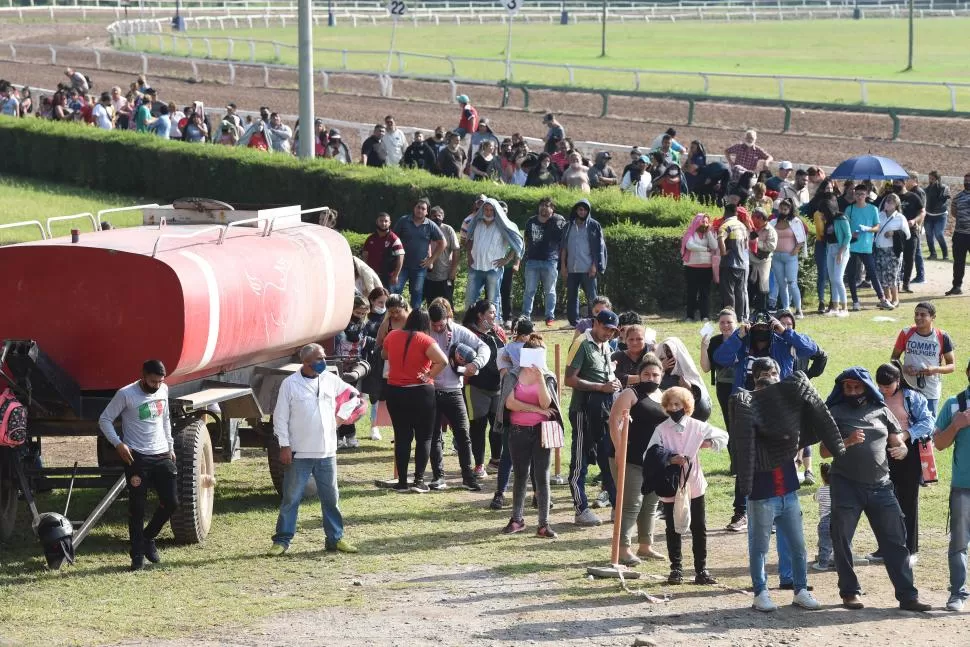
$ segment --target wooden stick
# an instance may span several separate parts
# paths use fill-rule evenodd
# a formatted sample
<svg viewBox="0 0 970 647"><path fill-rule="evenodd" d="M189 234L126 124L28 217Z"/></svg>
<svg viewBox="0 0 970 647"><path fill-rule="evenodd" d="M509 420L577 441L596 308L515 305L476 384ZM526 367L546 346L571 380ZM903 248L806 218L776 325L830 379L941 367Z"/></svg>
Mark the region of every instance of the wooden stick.
<svg viewBox="0 0 970 647"><path fill-rule="evenodd" d="M561 363L561 346L558 342L555 346L555 372L557 383L557 397L561 403L562 394ZM558 477L561 475L561 448L555 448L554 455L554 460L555 476Z"/></svg>
<svg viewBox="0 0 970 647"><path fill-rule="evenodd" d="M624 480L626 467L627 447L629 424L629 409L622 411L621 416L619 441L615 448L616 474L616 493L614 509L614 522L611 551L611 564L619 565L619 557L622 517L621 513L622 509L624 492Z"/></svg>

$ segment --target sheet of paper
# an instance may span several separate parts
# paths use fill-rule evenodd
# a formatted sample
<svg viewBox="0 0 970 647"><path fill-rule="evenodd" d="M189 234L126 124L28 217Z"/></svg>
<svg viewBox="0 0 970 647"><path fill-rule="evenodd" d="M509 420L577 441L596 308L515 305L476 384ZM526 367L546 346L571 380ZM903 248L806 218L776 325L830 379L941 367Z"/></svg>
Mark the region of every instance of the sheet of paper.
<svg viewBox="0 0 970 647"><path fill-rule="evenodd" d="M541 368L545 368L546 364L546 350L542 348L523 348L520 352L520 366L524 368L533 366Z"/></svg>

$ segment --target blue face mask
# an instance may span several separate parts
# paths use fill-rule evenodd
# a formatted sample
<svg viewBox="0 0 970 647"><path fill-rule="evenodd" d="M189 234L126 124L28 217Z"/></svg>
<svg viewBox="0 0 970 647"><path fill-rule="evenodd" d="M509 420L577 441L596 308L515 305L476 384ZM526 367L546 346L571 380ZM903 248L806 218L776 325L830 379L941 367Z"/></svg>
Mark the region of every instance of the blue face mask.
<svg viewBox="0 0 970 647"><path fill-rule="evenodd" d="M327 363L325 359L312 364L311 364L310 368L318 374L322 374L326 372L327 367Z"/></svg>

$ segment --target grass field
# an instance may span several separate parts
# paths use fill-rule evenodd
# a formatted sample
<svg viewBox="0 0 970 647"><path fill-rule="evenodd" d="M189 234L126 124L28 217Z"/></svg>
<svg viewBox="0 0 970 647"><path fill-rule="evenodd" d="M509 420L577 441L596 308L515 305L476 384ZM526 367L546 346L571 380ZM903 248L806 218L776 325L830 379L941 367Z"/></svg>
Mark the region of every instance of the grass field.
<svg viewBox="0 0 970 647"><path fill-rule="evenodd" d="M124 197L55 184L11 177L0 177L0 204L4 205L0 217L0 225L37 219L45 227L48 218L86 212L96 214L99 210L145 203L145 199ZM35 240L41 237L39 229L35 226L0 230L0 244ZM73 227L88 232L92 226L90 221L79 219L65 222L53 223L53 235L58 236L68 235ZM129 226L141 220L138 212L110 214L109 222L118 226Z"/></svg>
<svg viewBox="0 0 970 647"><path fill-rule="evenodd" d="M566 84L569 80L566 70L529 66L530 62L679 72L683 75L642 74L640 86L642 90L703 92L703 82L696 72L796 75L915 81L970 82L970 67L966 63L965 34L970 27L970 19L928 19L917 22L915 71L905 73L907 50L907 24L905 20L879 19L861 21L837 20L747 23L739 24L697 22L608 24L608 57L600 58L600 27L594 24L560 25L516 23L513 28L513 79L548 84ZM403 23L397 32L395 50L417 54L502 59L495 63L456 61L456 72L459 77L495 81L505 78L506 27L500 24L419 26ZM391 30L390 26L345 28L321 28L315 30L315 47L348 51L347 68L360 71L384 71ZM249 45L237 39L265 40L296 45L296 24L291 28L194 31L187 34L196 38L211 37L213 58L227 58L226 36L236 39L233 59L250 60ZM871 84L867 93L870 104L950 109L948 89ZM860 102L859 83L792 81L785 81L785 98L851 104ZM775 79L727 79L710 76L710 94L777 98L779 85ZM574 83L581 86L633 90L634 82L632 73L574 70ZM405 58L403 73L449 75L450 67L446 62L410 56ZM255 60L296 65L296 48L280 48L279 57L271 44L256 44ZM315 53L315 66L334 71L342 67L341 53ZM137 48L159 52L158 36L137 37ZM970 88L957 89L958 106L970 111ZM179 41L173 53L188 55L189 51L184 41ZM206 55L203 42L195 42L193 56ZM162 51L172 53L172 39L163 37ZM396 57L391 70L399 71ZM372 54L355 53L366 50L377 51Z"/></svg>

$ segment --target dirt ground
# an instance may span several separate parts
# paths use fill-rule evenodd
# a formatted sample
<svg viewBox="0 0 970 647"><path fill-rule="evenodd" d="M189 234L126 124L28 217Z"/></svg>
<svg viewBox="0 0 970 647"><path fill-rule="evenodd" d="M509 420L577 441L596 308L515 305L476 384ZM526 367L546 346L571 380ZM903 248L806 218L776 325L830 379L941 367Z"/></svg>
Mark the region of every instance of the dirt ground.
<svg viewBox="0 0 970 647"><path fill-rule="evenodd" d="M501 92L498 88L460 87L492 122L493 129L502 136L516 132L540 138L544 133L540 116L549 110L561 114L568 135L578 141L647 144L668 126L675 125L680 141L701 140L709 152L718 154L737 141L745 128L759 129L759 143L779 161L785 159L800 163L834 166L848 157L869 153L892 157L905 166L923 173L935 169L948 176L962 176L967 170L966 158L970 144L970 119L902 118L901 141L891 142L891 122L888 116L807 111L793 112L791 133L781 133L784 115L781 109L707 103L697 103L694 126L686 127L686 102L617 97L611 98L608 118L598 118L602 103L598 96L531 92L528 112L522 109L522 93L512 91L509 108L500 108ZM375 123L393 113L400 125L431 128L440 124L450 128L457 124L458 114L448 84L394 80L394 99L382 99L376 78L347 75L330 75L330 93L322 94L318 76L316 113L324 119ZM264 104L284 114L298 113L295 73L273 71L266 89L261 68L237 68L236 86L229 86L225 66L198 64L199 83L188 63L151 61L149 83L160 91L160 97L184 105L199 98L219 112L230 100L251 111ZM115 85L126 88L138 72L139 61L103 50L103 65L121 72L93 70L93 56L63 53L53 67L41 52L31 53L31 62L11 63L5 47L0 56L0 78L49 89L64 79L62 66L72 64L90 73L99 91ZM5 37L22 42L82 45L103 48L107 45L102 25L88 23L80 25L18 25ZM352 150L360 150L357 133L343 133ZM28 55L21 49L18 59Z"/></svg>

